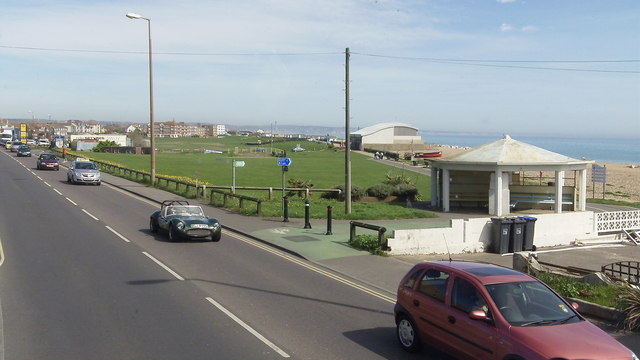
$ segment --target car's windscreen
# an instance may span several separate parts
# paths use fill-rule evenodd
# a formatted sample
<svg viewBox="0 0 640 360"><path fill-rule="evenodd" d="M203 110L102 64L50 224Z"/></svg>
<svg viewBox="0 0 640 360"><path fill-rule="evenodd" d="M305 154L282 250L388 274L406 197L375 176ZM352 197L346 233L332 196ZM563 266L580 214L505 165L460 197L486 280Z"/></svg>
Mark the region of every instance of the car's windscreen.
<svg viewBox="0 0 640 360"><path fill-rule="evenodd" d="M96 169L96 166L92 163L77 163L75 167L77 169L92 170Z"/></svg>
<svg viewBox="0 0 640 360"><path fill-rule="evenodd" d="M182 216L198 216L203 217L204 215L201 207L197 206L171 206L167 208L166 213L167 216L173 215Z"/></svg>
<svg viewBox="0 0 640 360"><path fill-rule="evenodd" d="M530 281L526 282L517 282L485 285L486 288L503 317L512 325L517 326L534 326L553 325L581 321L579 317L573 309L565 304L560 298L541 283L536 281Z"/></svg>
<svg viewBox="0 0 640 360"><path fill-rule="evenodd" d="M43 160L56 160L56 156L54 155L46 154L48 155L41 155L40 159L41 158Z"/></svg>

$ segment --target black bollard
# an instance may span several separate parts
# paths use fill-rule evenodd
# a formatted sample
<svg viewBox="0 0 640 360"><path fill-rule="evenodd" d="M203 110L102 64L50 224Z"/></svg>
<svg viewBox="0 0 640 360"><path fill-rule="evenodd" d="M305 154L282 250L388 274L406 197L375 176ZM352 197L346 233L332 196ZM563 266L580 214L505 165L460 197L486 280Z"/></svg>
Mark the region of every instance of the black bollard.
<svg viewBox="0 0 640 360"><path fill-rule="evenodd" d="M284 217L283 222L289 222L288 207L288 197L286 196L283 197L283 201Z"/></svg>
<svg viewBox="0 0 640 360"><path fill-rule="evenodd" d="M332 235L332 206L327 206L327 230L326 235Z"/></svg>
<svg viewBox="0 0 640 360"><path fill-rule="evenodd" d="M304 229L310 229L312 228L310 222L310 213L309 215L310 209L310 205L309 200L305 200L305 222Z"/></svg>

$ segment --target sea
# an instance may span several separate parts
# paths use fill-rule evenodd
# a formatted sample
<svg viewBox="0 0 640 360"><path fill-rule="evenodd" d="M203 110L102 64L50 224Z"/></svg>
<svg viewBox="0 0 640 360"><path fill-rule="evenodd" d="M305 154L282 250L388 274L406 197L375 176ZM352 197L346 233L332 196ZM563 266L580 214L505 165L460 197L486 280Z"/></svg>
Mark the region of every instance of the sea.
<svg viewBox="0 0 640 360"><path fill-rule="evenodd" d="M515 140L539 147L543 149L577 159L595 160L596 162L609 163L640 164L640 138L636 138L578 137L525 136L510 136ZM420 134L425 144L431 144L470 147L476 147L499 140L503 136L468 134L425 132L421 130Z"/></svg>

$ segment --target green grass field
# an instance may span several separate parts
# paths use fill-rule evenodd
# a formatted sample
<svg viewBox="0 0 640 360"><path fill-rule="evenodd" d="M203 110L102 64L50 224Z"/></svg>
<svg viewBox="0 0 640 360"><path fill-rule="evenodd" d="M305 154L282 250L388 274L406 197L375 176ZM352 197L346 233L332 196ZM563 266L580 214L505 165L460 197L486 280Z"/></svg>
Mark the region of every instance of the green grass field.
<svg viewBox="0 0 640 360"><path fill-rule="evenodd" d="M291 141L271 143L263 138L261 145L246 145L246 143L257 143L259 138L232 136L221 138L158 138L155 145L159 150L156 156L156 174L181 177L186 181L194 181L219 186L232 186L232 161L237 160L245 161L245 166L235 168L236 186L271 187L278 189L282 188L283 173L281 167L277 165L277 157L271 155L272 151L279 154L283 150L287 151L287 157L292 158L292 163L285 175L285 180L293 178L310 180L316 189L328 189L345 183L344 151L340 151L329 148L326 144L304 141ZM384 181L386 173L403 174L410 177L419 190L422 201L428 201L430 197L430 177L422 174L389 166L368 156L352 152L351 160L352 184L364 189ZM412 218L430 216L424 211L408 208L401 204L369 203L359 203L353 202L351 219L375 219ZM139 155L84 152L76 152L75 154L141 171L149 171L150 163L149 155ZM340 218L344 211L344 203L320 200L320 194L316 193L311 196L315 204L312 217L326 217L326 205L333 205L336 218ZM280 216L280 190L273 193L276 199L263 205L264 215ZM290 199L291 208L290 217L304 217L304 199L295 196ZM267 191L248 191L238 190L240 194L267 199ZM223 154L204 154L205 149L225 151ZM305 148L305 152L294 152L290 150L298 144ZM264 148L264 152L256 152L256 148Z"/></svg>

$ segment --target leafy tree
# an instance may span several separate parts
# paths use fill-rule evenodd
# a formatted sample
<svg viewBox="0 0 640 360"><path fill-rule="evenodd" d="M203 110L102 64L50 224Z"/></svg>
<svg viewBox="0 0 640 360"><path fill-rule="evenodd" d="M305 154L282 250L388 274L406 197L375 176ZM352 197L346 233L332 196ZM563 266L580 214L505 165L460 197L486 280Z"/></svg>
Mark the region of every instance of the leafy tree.
<svg viewBox="0 0 640 360"><path fill-rule="evenodd" d="M105 147L111 147L118 146L118 144L116 142L112 141L101 141L93 148L93 152L102 152L102 149Z"/></svg>

